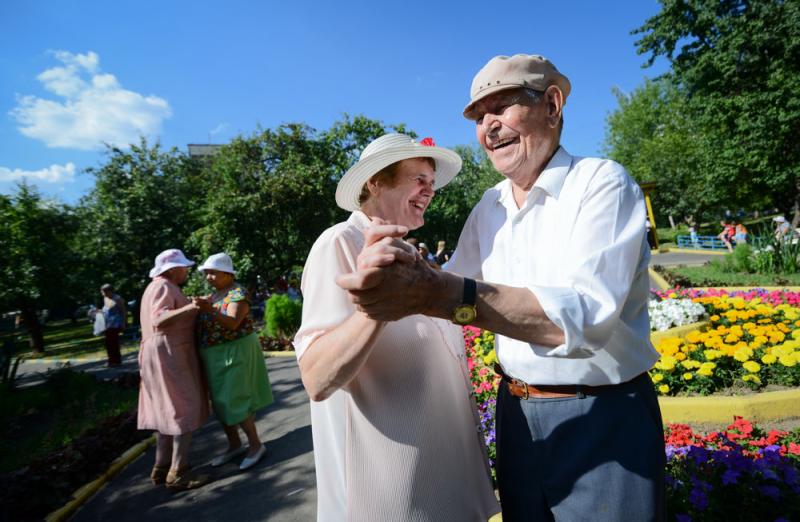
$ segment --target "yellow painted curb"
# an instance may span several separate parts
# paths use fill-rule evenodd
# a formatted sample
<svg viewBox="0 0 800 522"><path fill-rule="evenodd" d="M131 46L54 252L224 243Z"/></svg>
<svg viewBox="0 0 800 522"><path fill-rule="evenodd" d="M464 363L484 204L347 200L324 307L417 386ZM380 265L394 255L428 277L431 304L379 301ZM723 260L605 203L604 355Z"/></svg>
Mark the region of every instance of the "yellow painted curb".
<svg viewBox="0 0 800 522"><path fill-rule="evenodd" d="M652 268L648 267L649 276L656 284L660 290L666 290L670 288L669 283L659 274Z"/></svg>
<svg viewBox="0 0 800 522"><path fill-rule="evenodd" d="M800 389L766 392L751 395L739 396L680 397L658 397L664 423L688 423L692 422L703 423L719 423L732 422L734 416L741 416L751 421L761 422L792 418L800 416Z"/></svg>
<svg viewBox="0 0 800 522"><path fill-rule="evenodd" d="M119 457L113 461L109 467L100 477L78 489L73 495L73 499L61 508L51 513L45 517L45 522L61 522L68 518L111 479L147 449L147 447L155 443L156 437L153 435L130 448Z"/></svg>
<svg viewBox="0 0 800 522"><path fill-rule="evenodd" d="M295 357L297 353L293 350L291 351L268 351L264 352L266 358L267 357Z"/></svg>
<svg viewBox="0 0 800 522"><path fill-rule="evenodd" d="M727 251L714 250L698 249L689 249L669 247L663 250L660 250L660 253L673 253L696 254L700 254L725 255L731 253Z"/></svg>
<svg viewBox="0 0 800 522"><path fill-rule="evenodd" d="M671 328L663 331L654 331L650 333L650 337L651 343L655 346L663 339L667 337L682 337L695 330L700 331L707 329L709 325L709 321L702 321L698 322Z"/></svg>

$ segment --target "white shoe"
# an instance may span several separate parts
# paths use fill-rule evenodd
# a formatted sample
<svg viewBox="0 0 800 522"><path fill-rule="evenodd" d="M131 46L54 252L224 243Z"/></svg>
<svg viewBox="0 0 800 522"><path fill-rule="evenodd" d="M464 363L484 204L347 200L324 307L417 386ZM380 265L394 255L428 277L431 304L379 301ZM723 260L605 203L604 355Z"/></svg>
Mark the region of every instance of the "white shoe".
<svg viewBox="0 0 800 522"><path fill-rule="evenodd" d="M248 469L256 464L266 453L266 447L262 444L256 454L251 457L246 457L241 463L239 469L244 470Z"/></svg>
<svg viewBox="0 0 800 522"><path fill-rule="evenodd" d="M243 446L241 447L228 451L214 458L211 462L211 466L216 467L220 466L232 460L242 454L245 453L247 448Z"/></svg>

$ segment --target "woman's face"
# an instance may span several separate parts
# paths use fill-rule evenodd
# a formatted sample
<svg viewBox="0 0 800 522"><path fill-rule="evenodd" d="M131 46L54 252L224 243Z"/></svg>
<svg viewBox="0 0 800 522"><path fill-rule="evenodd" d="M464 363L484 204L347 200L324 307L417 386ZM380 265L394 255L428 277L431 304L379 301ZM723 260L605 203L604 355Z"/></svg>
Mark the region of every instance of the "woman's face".
<svg viewBox="0 0 800 522"><path fill-rule="evenodd" d="M207 268L204 272L205 278L208 283L217 290L223 289L229 286L233 281L233 275L229 273Z"/></svg>
<svg viewBox="0 0 800 522"><path fill-rule="evenodd" d="M424 214L434 195L435 170L426 159L414 158L401 161L398 165L394 180L395 186L391 187L384 184L378 184L372 197L372 209L377 216L394 224L407 226L411 231L420 227L424 224Z"/></svg>

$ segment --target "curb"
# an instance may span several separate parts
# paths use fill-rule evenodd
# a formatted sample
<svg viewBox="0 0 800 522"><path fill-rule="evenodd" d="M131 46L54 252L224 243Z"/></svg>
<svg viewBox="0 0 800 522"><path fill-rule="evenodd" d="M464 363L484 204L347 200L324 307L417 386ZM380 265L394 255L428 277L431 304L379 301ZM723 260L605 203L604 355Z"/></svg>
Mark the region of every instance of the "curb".
<svg viewBox="0 0 800 522"><path fill-rule="evenodd" d="M757 394L744 396L674 397L658 397L663 423L727 423L731 422L734 416L741 416L749 420L760 422L799 417L800 413L797 406L800 401L800 389L783 391L763 392Z"/></svg>
<svg viewBox="0 0 800 522"><path fill-rule="evenodd" d="M716 250L698 249L690 249L680 248L666 247L655 252L662 253L673 253L696 254L706 254L719 255L723 256L731 252L725 251Z"/></svg>
<svg viewBox="0 0 800 522"><path fill-rule="evenodd" d="M267 351L263 352L265 357L269 358L278 357L296 357L296 354L294 350L290 351Z"/></svg>
<svg viewBox="0 0 800 522"><path fill-rule="evenodd" d="M661 331L652 331L650 334L650 338L651 342L654 346L664 338L677 336L682 337L692 331L698 330L701 331L705 330L709 325L709 321L700 321L698 322L684 325Z"/></svg>
<svg viewBox="0 0 800 522"><path fill-rule="evenodd" d="M652 268L648 266L648 272L650 277L657 285L659 290L666 290L670 288L669 283L659 274Z"/></svg>
<svg viewBox="0 0 800 522"><path fill-rule="evenodd" d="M113 461L109 467L100 477L76 490L73 494L73 499L61 508L51 513L45 517L45 522L60 522L65 520L86 502L112 478L125 468L129 464L138 457L151 445L155 443L155 434L131 447L120 456Z"/></svg>

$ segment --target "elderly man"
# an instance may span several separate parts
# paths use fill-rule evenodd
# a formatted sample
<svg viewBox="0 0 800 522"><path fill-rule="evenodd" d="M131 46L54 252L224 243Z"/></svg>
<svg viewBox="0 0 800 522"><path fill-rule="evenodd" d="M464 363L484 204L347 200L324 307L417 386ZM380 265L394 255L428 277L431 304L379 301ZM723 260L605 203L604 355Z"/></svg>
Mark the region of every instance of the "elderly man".
<svg viewBox="0 0 800 522"><path fill-rule="evenodd" d="M478 141L505 180L487 191L469 216L446 272L432 270L399 239L407 230L394 225L373 225L359 259L360 272L338 278L339 285L349 290L353 301L371 317L390 320L418 312L496 331L497 351L503 380L499 391L497 415L497 470L503 517L506 521L553 520L659 520L663 518L665 460L661 416L655 393L647 372L659 357L650 343L647 308L649 248L645 236L646 209L641 191L619 164L609 160L571 156L559 143L563 125L562 110L571 87L568 79L548 60L538 55L495 56L475 75L464 116L475 122Z"/></svg>

